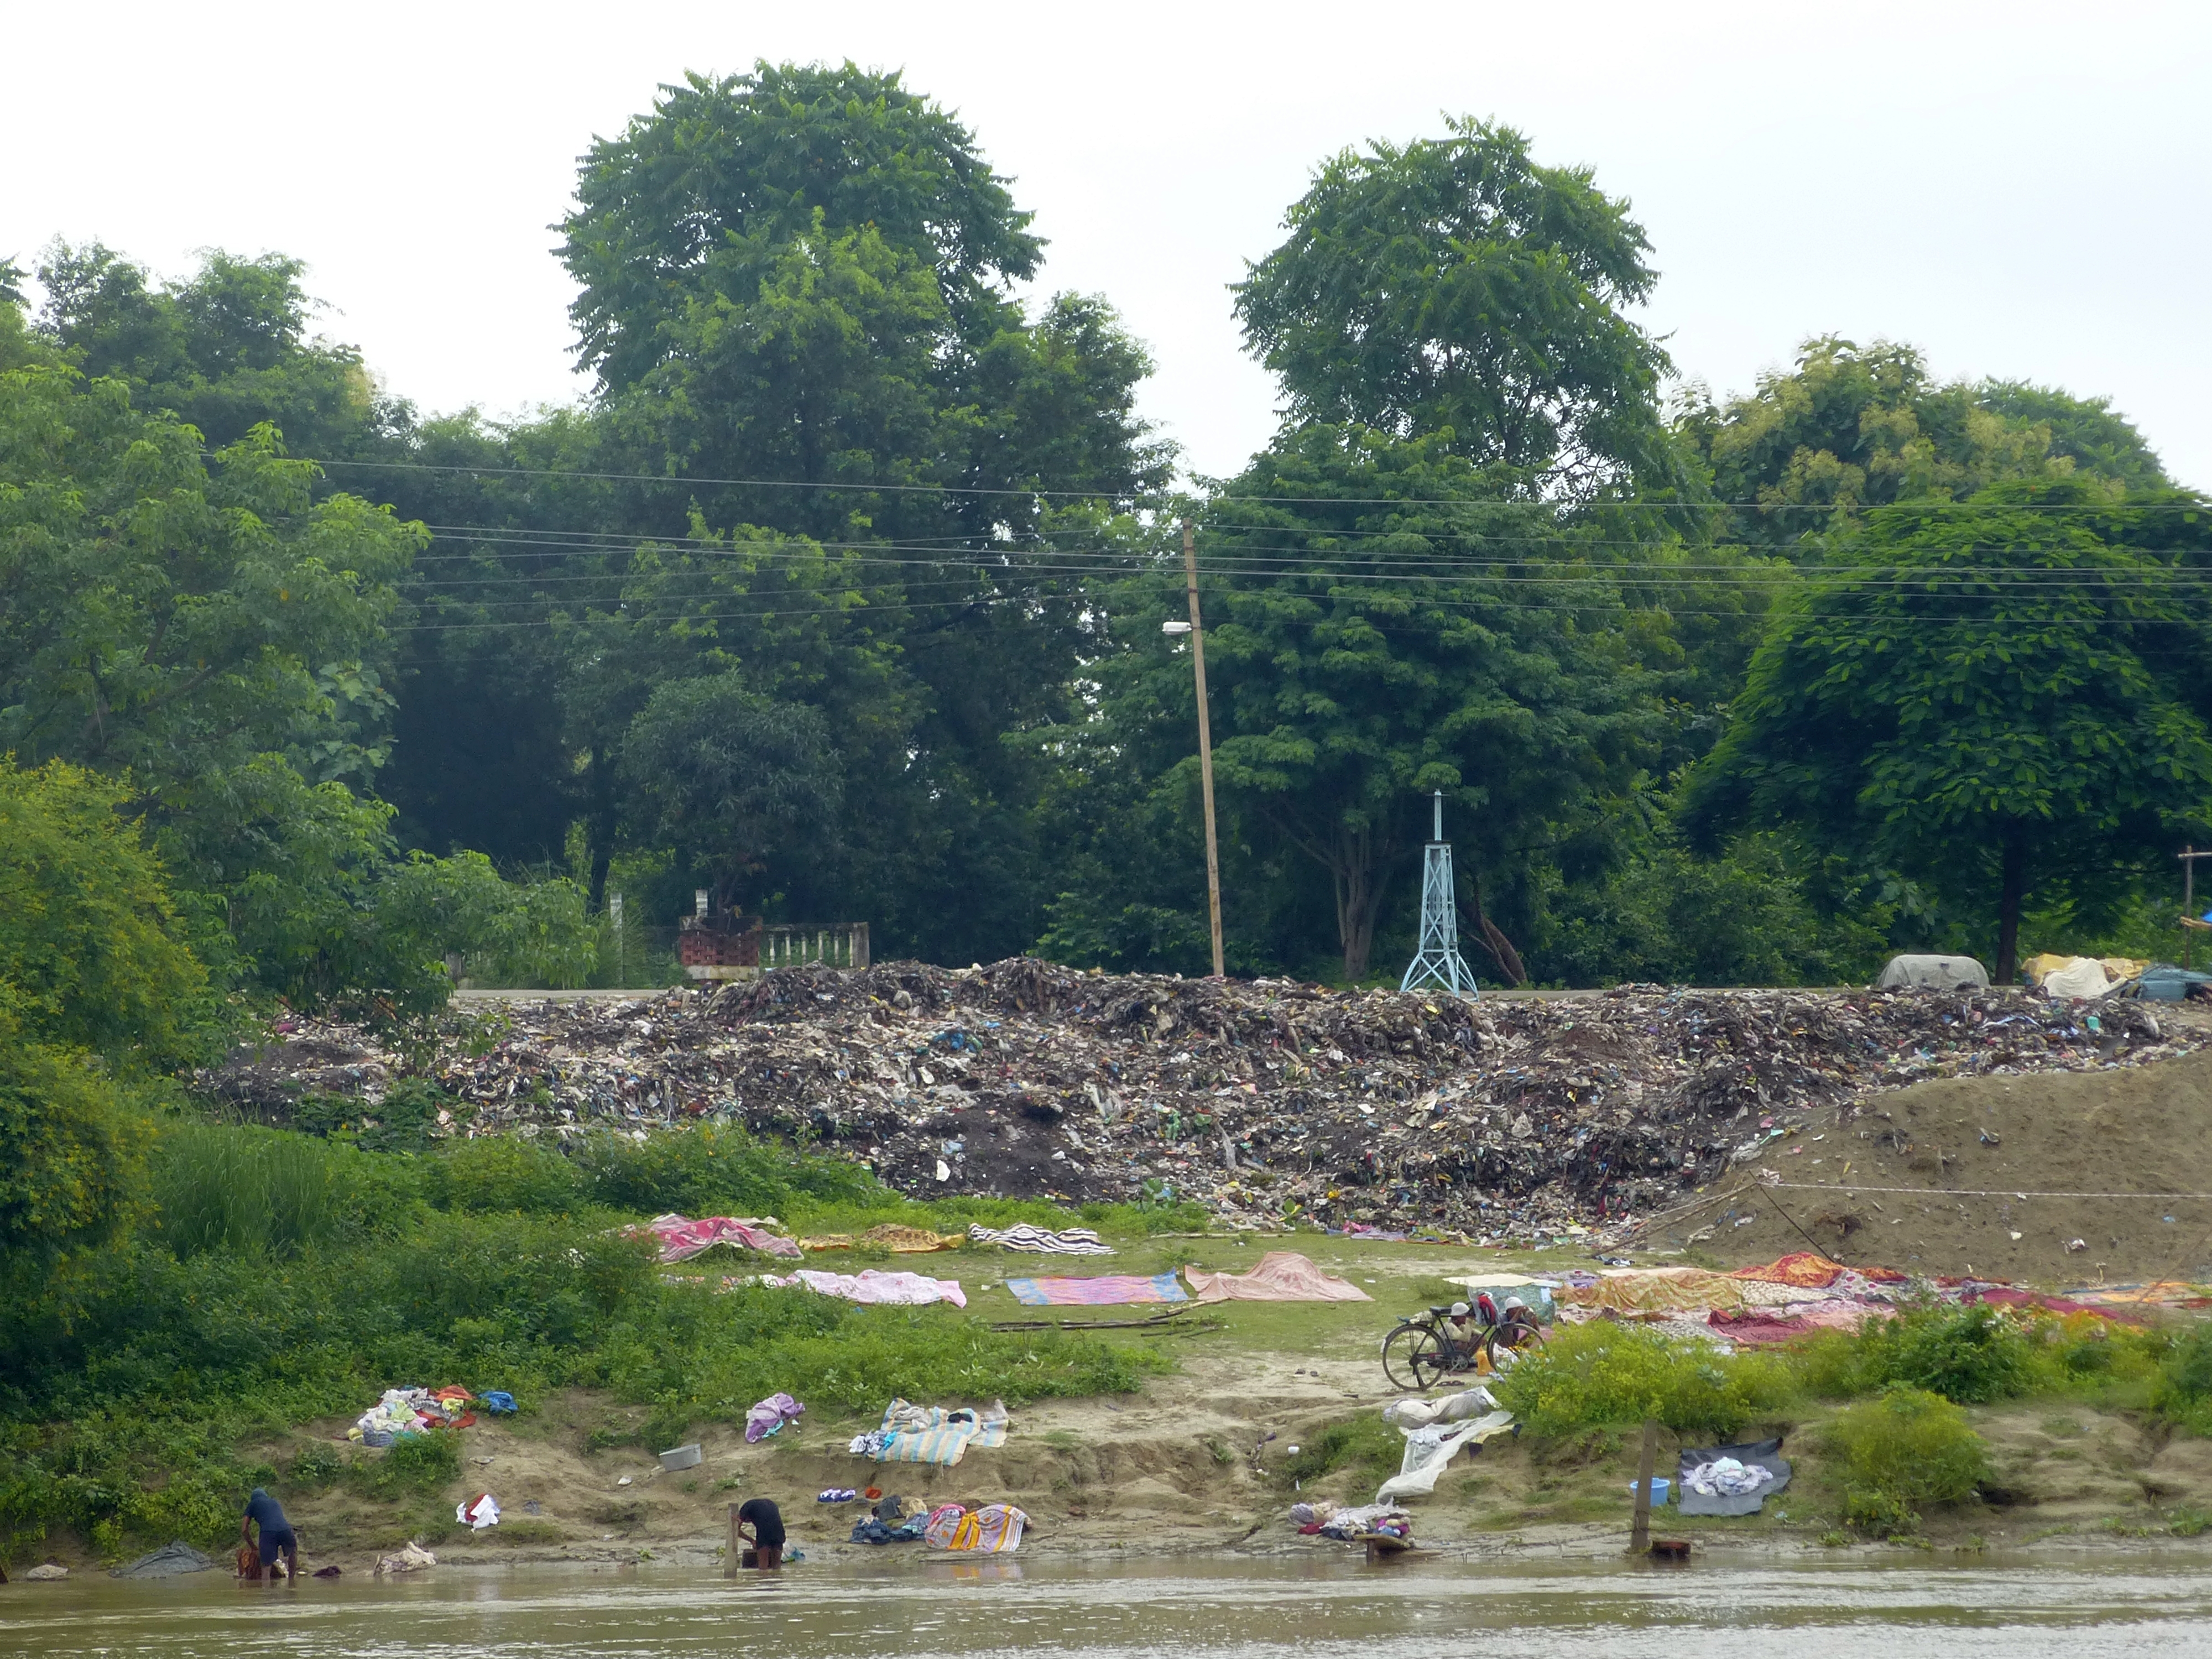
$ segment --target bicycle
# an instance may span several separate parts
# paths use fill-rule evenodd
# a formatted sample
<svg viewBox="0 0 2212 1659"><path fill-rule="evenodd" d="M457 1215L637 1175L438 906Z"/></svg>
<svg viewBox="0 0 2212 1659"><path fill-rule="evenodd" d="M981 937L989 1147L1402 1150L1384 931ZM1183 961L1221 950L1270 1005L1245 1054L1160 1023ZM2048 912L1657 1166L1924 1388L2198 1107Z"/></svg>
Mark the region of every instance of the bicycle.
<svg viewBox="0 0 2212 1659"><path fill-rule="evenodd" d="M1449 1306L1437 1306L1405 1317L1383 1339L1380 1353L1387 1380L1401 1391L1426 1391L1449 1375L1478 1370L1486 1355L1492 1373L1509 1371L1522 1354L1544 1342L1544 1328L1524 1307L1509 1307L1494 1323L1472 1323L1464 1334L1453 1329Z"/></svg>

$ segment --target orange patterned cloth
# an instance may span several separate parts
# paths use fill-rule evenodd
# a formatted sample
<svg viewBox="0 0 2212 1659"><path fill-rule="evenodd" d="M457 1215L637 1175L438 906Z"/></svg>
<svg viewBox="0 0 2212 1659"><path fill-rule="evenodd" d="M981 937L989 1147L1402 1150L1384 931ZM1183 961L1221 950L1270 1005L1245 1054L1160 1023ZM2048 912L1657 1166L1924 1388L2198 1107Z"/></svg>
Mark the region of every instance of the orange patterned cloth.
<svg viewBox="0 0 2212 1659"><path fill-rule="evenodd" d="M1734 1278L1784 1285L1804 1289L1823 1289L1832 1285L1841 1274L1852 1272L1874 1283L1891 1284L1905 1282L1906 1274L1881 1267L1850 1267L1810 1251L1788 1254L1773 1262L1735 1270Z"/></svg>

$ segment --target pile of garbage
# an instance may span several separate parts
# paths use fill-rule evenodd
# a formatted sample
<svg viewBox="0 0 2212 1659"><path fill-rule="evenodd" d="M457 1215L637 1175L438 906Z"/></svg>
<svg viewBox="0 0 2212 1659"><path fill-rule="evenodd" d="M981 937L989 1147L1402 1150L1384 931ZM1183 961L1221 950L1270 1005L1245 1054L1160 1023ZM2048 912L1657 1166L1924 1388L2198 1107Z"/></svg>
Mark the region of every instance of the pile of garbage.
<svg viewBox="0 0 2212 1659"><path fill-rule="evenodd" d="M1440 995L1340 992L1289 980L1218 981L1087 973L1016 957L964 971L898 961L854 972L811 966L775 970L750 981L622 1001L522 1003L489 1019L461 1019L420 1069L454 1098L453 1133L574 1135L719 1121L841 1153L917 1198L959 1194L1202 1203L1231 1226L1312 1221L1335 1227L1427 1230L1496 1242L1571 1235L1665 1206L1788 1132L1790 1117L1924 1079L2139 1065L2201 1043L2139 999L2084 1004L2027 988L1726 992L1627 986L1588 999L1466 1002ZM353 1089L369 1117L384 1079L410 1069L356 1028L301 1019L290 1036L200 1076L204 1091L274 1117L306 1091Z"/></svg>

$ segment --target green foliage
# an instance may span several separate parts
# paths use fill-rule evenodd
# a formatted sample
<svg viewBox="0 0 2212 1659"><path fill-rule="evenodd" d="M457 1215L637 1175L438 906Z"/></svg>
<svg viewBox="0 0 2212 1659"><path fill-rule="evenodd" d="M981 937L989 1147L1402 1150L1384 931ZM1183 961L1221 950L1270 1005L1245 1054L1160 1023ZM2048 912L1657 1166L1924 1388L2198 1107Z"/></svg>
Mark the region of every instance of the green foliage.
<svg viewBox="0 0 2212 1659"><path fill-rule="evenodd" d="M1786 1360L1774 1354L1747 1352L1725 1356L1704 1343L1680 1343L1637 1326L1595 1322L1557 1329L1542 1347L1525 1356L1492 1387L1494 1395L1536 1435L1554 1438L1595 1427L1620 1427L1654 1419L1686 1437L1732 1439L1747 1425L1788 1401L1796 1387Z"/></svg>
<svg viewBox="0 0 2212 1659"><path fill-rule="evenodd" d="M1877 860L1961 897L1996 926L1996 976L2012 974L2021 908L2029 897L2071 902L2084 915L2120 905L2166 839L2200 822L2212 763L2203 690L2184 668L2207 648L2207 616L2161 559L2129 545L2134 520L2087 484L1997 485L1964 503L1916 503L1881 508L1778 609L1726 734L1689 783L1688 817L1705 836L1744 822L1793 825L1826 849Z"/></svg>
<svg viewBox="0 0 2212 1659"><path fill-rule="evenodd" d="M694 869L716 874L716 913L726 910L738 878L759 868L771 855L787 855L835 834L842 788L836 757L820 713L811 708L777 702L747 690L740 675L724 675L665 684L655 691L633 723L624 745L623 766L651 845L672 849Z"/></svg>
<svg viewBox="0 0 2212 1659"><path fill-rule="evenodd" d="M1805 342L1793 371L1760 376L1755 392L1718 405L1694 401L1678 419L1677 433L1711 471L1714 496L1735 506L1728 516L1729 536L1794 555L1812 555L1853 516L1839 511L1929 497L1963 498L2007 479L2058 479L2076 474L2118 482L2132 490L2160 490L2170 485L2142 438L2102 399L2086 401L2020 383L1937 384L1917 349L1879 340L1867 348L1834 336Z"/></svg>
<svg viewBox="0 0 2212 1659"><path fill-rule="evenodd" d="M1870 1322L1859 1339L1858 1389L1901 1387L1931 1393L1961 1405L1989 1403L2027 1394L2039 1380L2036 1347L2016 1323L1996 1310L1981 1306L1911 1310L1893 1320Z"/></svg>
<svg viewBox="0 0 2212 1659"><path fill-rule="evenodd" d="M1827 1432L1829 1442L1844 1464L1846 1518L1863 1530L1885 1535L1911 1532L1919 1523L1917 1510L1923 1505L1961 1502L1972 1496L1988 1472L1984 1444L1957 1406L1935 1394L1900 1385L1845 1409Z"/></svg>
<svg viewBox="0 0 2212 1659"><path fill-rule="evenodd" d="M127 385L137 407L174 413L218 447L235 442L264 422L279 427L302 453L320 456L349 451L390 413L379 408L369 377L355 349L309 337L312 302L302 290L303 263L274 253L247 260L215 250L204 254L198 272L179 283L155 284L148 271L96 242L77 248L57 242L41 262L38 276L48 298L40 319L42 330L88 377L112 377Z"/></svg>
<svg viewBox="0 0 2212 1659"><path fill-rule="evenodd" d="M1376 1485L1398 1473L1404 1455L1405 1436L1374 1412L1364 1412L1353 1419L1304 1433L1297 1455L1286 1457L1281 1467L1281 1476L1300 1482L1316 1480L1339 1469L1351 1470L1355 1485Z"/></svg>
<svg viewBox="0 0 2212 1659"><path fill-rule="evenodd" d="M587 1201L586 1178L577 1164L550 1145L515 1135L493 1134L452 1141L440 1157L428 1162L425 1182L434 1202L445 1208L471 1214L523 1213L552 1215L568 1213Z"/></svg>
<svg viewBox="0 0 2212 1659"><path fill-rule="evenodd" d="M103 1242L133 1221L142 1192L143 1125L112 1081L84 1060L61 1050L22 1041L10 1019L0 1010L0 1277L40 1271L58 1255Z"/></svg>
<svg viewBox="0 0 2212 1659"><path fill-rule="evenodd" d="M592 1134L576 1147L572 1156L595 1202L641 1216L675 1212L695 1216L711 1213L781 1214L802 1198L824 1203L866 1201L881 1191L866 1167L820 1155L793 1155L777 1145L756 1139L739 1128L710 1126L635 1139L616 1131Z"/></svg>
<svg viewBox="0 0 2212 1659"><path fill-rule="evenodd" d="M12 1038L99 1054L120 1068L166 1071L200 1056L216 1015L207 999L207 975L185 941L185 927L172 902L161 866L123 816L128 792L107 780L59 761L25 772L0 757L0 1016L8 1018Z"/></svg>
<svg viewBox="0 0 2212 1659"><path fill-rule="evenodd" d="M2153 1408L2161 1417L2198 1435L2212 1436L2212 1324L2200 1322L2191 1325L2161 1357L2149 1399Z"/></svg>
<svg viewBox="0 0 2212 1659"><path fill-rule="evenodd" d="M152 1194L161 1237L180 1259L216 1249L255 1256L288 1251L330 1237L340 1222L332 1165L343 1151L302 1136L275 1131L180 1122L165 1127L156 1139L152 1164Z"/></svg>
<svg viewBox="0 0 2212 1659"><path fill-rule="evenodd" d="M1869 922L1869 904L1850 917L1825 914L1802 876L1801 851L1782 835L1741 836L1713 857L1700 856L1663 830L1642 848L1625 846L1626 859L1595 880L1561 890L1552 898L1550 926L1535 956L1544 977L1572 985L1648 982L1713 985L1838 984L1870 981L1889 951L1887 938Z"/></svg>
<svg viewBox="0 0 2212 1659"><path fill-rule="evenodd" d="M1644 262L1649 246L1622 201L1603 196L1586 169L1539 167L1519 132L1468 118L1451 121L1449 137L1330 157L1285 219L1291 234L1235 290L1249 347L1282 379L1293 421L1370 427L1400 435L1424 434L1494 474L1510 489L1587 495L1608 485L1671 483L1671 465L1655 398L1668 362L1659 345L1621 313L1647 297L1657 274Z"/></svg>
<svg viewBox="0 0 2212 1659"><path fill-rule="evenodd" d="M349 1484L372 1497L391 1498L413 1492L434 1491L459 1478L464 1468L460 1434L449 1429L399 1435L380 1455L374 1454L349 1460L345 1471Z"/></svg>

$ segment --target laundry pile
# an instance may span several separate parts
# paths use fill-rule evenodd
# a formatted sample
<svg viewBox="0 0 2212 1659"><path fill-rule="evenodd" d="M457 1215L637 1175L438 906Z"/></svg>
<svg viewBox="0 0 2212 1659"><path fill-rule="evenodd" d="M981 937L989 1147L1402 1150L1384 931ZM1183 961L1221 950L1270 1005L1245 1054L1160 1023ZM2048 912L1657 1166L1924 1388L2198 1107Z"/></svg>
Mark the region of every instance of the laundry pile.
<svg viewBox="0 0 2212 1659"><path fill-rule="evenodd" d="M399 1436L443 1428L469 1427L477 1420L468 1407L472 1397L466 1389L448 1387L432 1391L418 1388L386 1389L378 1403L362 1414L348 1434L348 1439L373 1448L389 1447Z"/></svg>
<svg viewBox="0 0 2212 1659"><path fill-rule="evenodd" d="M773 1218L714 1217L694 1220L673 1213L657 1217L641 1227L627 1230L634 1235L649 1234L660 1243L659 1260L666 1264L688 1261L719 1246L791 1257L801 1255L799 1244L772 1230L779 1224Z"/></svg>
<svg viewBox="0 0 2212 1659"><path fill-rule="evenodd" d="M1231 1226L1313 1222L1343 1229L1520 1243L1571 1235L1656 1209L1760 1154L1810 1111L1927 1078L2134 1066L2199 1045L2197 1030L2163 1027L2151 1001L2110 999L2089 1006L2030 989L1718 992L1632 986L1577 1000L1464 1002L1444 996L1331 990L1289 980L1217 981L1085 973L1017 957L967 971L892 962L860 971L793 967L713 991L682 989L632 1001L520 1004L488 1049L482 1022L461 1018L425 1069L454 1100L453 1133L580 1133L726 1121L844 1154L912 1195L1194 1200ZM287 1038L199 1075L200 1090L273 1117L304 1092L351 1093L369 1109L406 1064L355 1028L301 1019Z"/></svg>
<svg viewBox="0 0 2212 1659"><path fill-rule="evenodd" d="M969 1510L957 1504L945 1504L931 1510L922 1526L922 1538L931 1547L957 1552L1009 1553L1018 1549L1029 1519L1025 1512L1010 1504L993 1504Z"/></svg>
<svg viewBox="0 0 2212 1659"><path fill-rule="evenodd" d="M779 1433L787 1424L796 1421L805 1412L805 1407L787 1392L778 1392L756 1403L749 1408L744 1433L747 1443L754 1443Z"/></svg>

